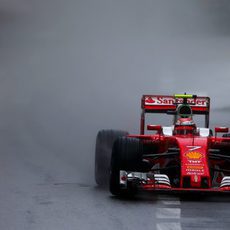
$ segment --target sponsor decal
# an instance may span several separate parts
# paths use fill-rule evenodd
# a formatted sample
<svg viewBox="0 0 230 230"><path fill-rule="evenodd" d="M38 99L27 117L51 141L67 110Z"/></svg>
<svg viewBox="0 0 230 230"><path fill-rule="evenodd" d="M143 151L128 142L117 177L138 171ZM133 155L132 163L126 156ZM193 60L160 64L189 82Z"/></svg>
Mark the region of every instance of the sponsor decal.
<svg viewBox="0 0 230 230"><path fill-rule="evenodd" d="M145 100L145 104L154 104L156 101L152 98L154 97L146 97Z"/></svg>
<svg viewBox="0 0 230 230"><path fill-rule="evenodd" d="M204 167L199 165L189 165L188 164L187 169L200 170L204 170Z"/></svg>
<svg viewBox="0 0 230 230"><path fill-rule="evenodd" d="M185 171L187 175L204 175L205 171L204 165L203 164L201 165L194 164L194 165L185 164Z"/></svg>
<svg viewBox="0 0 230 230"><path fill-rule="evenodd" d="M146 96L145 99L145 105L164 105L168 106L170 105L174 105L175 102L179 103L183 103L183 99L175 99L174 97L158 96ZM206 98L199 98L199 97L196 99L192 99L194 98L188 99L187 98L188 103L194 104L194 106L205 107L207 107L207 104L208 102Z"/></svg>
<svg viewBox="0 0 230 230"><path fill-rule="evenodd" d="M186 168L186 172L204 172L204 168L200 169L198 169Z"/></svg>
<svg viewBox="0 0 230 230"><path fill-rule="evenodd" d="M191 164L201 164L203 162L200 160L189 160L187 161Z"/></svg>
<svg viewBox="0 0 230 230"><path fill-rule="evenodd" d="M186 174L189 175L203 175L204 173L204 169L186 169Z"/></svg>
<svg viewBox="0 0 230 230"><path fill-rule="evenodd" d="M199 152L195 151L193 151L185 153L185 157L189 158L187 159L190 160L200 160L201 159L203 155Z"/></svg>
<svg viewBox="0 0 230 230"><path fill-rule="evenodd" d="M187 172L187 175L203 175L203 172Z"/></svg>

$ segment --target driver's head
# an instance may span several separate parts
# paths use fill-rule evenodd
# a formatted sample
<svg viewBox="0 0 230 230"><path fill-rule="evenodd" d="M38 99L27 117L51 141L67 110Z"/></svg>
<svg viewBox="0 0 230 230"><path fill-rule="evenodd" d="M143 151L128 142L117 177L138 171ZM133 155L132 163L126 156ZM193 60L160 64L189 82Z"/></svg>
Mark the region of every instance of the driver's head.
<svg viewBox="0 0 230 230"><path fill-rule="evenodd" d="M178 135L182 135L195 134L196 132L196 126L194 122L191 117L186 117L188 118L180 118L176 121L174 129L174 134Z"/></svg>
<svg viewBox="0 0 230 230"><path fill-rule="evenodd" d="M183 117L179 118L176 122L176 125L181 126L194 126L195 124L191 117L188 117L184 118Z"/></svg>

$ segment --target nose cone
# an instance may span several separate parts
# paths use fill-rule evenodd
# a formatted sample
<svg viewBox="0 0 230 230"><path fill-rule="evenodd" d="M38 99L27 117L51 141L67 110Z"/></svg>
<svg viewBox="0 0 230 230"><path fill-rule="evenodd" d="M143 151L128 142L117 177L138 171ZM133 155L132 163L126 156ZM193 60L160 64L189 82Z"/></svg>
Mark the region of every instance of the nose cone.
<svg viewBox="0 0 230 230"><path fill-rule="evenodd" d="M180 153L181 161L181 187L190 188L207 188L211 186L209 169L208 166L207 150L208 144L208 139L206 138L201 137L197 136L197 137L186 138L182 138L178 137L177 140L179 146L181 151Z"/></svg>

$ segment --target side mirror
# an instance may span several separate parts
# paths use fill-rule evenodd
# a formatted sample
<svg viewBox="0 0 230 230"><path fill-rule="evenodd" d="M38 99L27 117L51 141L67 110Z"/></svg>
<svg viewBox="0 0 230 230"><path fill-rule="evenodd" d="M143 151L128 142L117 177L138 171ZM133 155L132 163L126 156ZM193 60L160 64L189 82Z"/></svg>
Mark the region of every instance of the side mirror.
<svg viewBox="0 0 230 230"><path fill-rule="evenodd" d="M228 133L229 132L229 128L227 127L215 127L215 133Z"/></svg>
<svg viewBox="0 0 230 230"><path fill-rule="evenodd" d="M215 127L215 141L217 137L217 133L228 133L229 132L229 128L227 127Z"/></svg>
<svg viewBox="0 0 230 230"><path fill-rule="evenodd" d="M147 130L157 131L159 134L162 132L162 126L160 125L147 125Z"/></svg>

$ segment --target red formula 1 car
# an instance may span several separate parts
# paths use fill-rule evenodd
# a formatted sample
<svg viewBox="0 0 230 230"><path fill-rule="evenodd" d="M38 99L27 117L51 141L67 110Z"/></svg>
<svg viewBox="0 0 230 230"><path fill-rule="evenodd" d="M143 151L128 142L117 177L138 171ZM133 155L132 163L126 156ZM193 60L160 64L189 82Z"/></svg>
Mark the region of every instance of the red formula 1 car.
<svg viewBox="0 0 230 230"><path fill-rule="evenodd" d="M126 132L122 131L108 130L101 130L98 134L96 144L95 169L95 174L96 182L100 185L105 185L108 181L111 193L115 195L133 195L139 190L161 191L174 192L217 192L222 193L230 191L230 135L227 127L216 127L214 135L209 126L210 98L193 95L182 94L173 96L153 95L143 95L142 100L142 110L139 135L130 135ZM145 126L145 118L147 113L169 114L173 115L173 121L171 126L163 127L165 126L149 124ZM204 127L197 127L194 121L197 116L204 117ZM226 133L220 137L219 133ZM148 134L144 134L147 128Z"/></svg>

